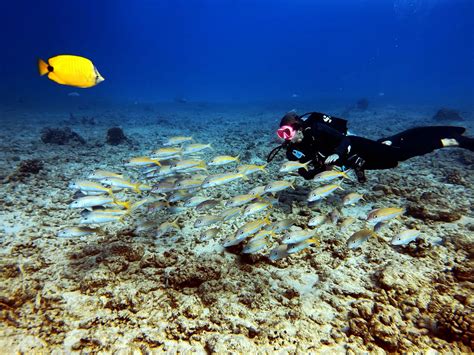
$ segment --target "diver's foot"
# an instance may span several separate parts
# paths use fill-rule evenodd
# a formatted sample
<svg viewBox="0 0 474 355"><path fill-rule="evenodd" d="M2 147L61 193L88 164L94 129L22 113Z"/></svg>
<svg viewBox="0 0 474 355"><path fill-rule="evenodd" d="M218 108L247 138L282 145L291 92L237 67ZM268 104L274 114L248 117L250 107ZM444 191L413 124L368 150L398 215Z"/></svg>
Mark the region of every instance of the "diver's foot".
<svg viewBox="0 0 474 355"><path fill-rule="evenodd" d="M474 151L474 138L467 137L463 136L461 136L457 138L457 139L459 147L470 150L470 151Z"/></svg>

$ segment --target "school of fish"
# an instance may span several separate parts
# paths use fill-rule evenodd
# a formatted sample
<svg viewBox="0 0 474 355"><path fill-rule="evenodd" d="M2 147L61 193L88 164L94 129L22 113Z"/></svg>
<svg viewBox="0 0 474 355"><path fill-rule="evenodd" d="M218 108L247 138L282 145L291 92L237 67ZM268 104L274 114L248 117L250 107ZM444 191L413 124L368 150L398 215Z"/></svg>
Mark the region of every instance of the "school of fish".
<svg viewBox="0 0 474 355"><path fill-rule="evenodd" d="M230 191L227 185L238 182L251 182L251 174L266 173L266 165L241 164L239 156L216 155L206 161L203 156L215 152L210 144L196 143L191 136L176 136L170 138L148 155L133 157L123 164L124 168L133 169L131 174L100 169L88 174L85 179L79 179L70 183L69 188L76 191L74 200L69 204L69 208L81 210L77 225L68 227L58 232L57 236L61 238L83 237L94 234L106 234L99 226L109 223L123 223L127 220L134 220L136 233L151 232L158 238L179 233L182 228L180 224L185 223L192 218L185 214L189 211L198 214L193 224L203 240L215 239L225 248L239 246L242 254L265 253L269 259L275 261L320 244L318 229L327 224L339 225L342 234L347 233L359 220L356 216L344 215L343 208L350 212L350 208L364 200L364 196L356 192L347 193L339 202L340 206L327 215L313 215L303 228L301 221L287 219L271 221L271 210L278 207L278 194L285 190L295 189L294 180L287 176L301 168L307 169L307 165L296 162L285 162L278 171L283 176L264 185L251 187L246 193L224 198L213 198L214 192ZM378 237L377 231L392 220L403 215L405 209L398 207L385 207L372 210L364 222L367 226L352 233L346 241L347 249L358 249L372 237ZM307 200L309 205L333 198L337 190L344 190L343 181L350 178L348 171L328 170L316 175L311 183L317 185L309 192ZM395 246L406 245L420 236L420 230L405 230L392 237L390 244ZM236 219L240 221L234 233L229 235L223 227L223 223L231 223Z"/></svg>

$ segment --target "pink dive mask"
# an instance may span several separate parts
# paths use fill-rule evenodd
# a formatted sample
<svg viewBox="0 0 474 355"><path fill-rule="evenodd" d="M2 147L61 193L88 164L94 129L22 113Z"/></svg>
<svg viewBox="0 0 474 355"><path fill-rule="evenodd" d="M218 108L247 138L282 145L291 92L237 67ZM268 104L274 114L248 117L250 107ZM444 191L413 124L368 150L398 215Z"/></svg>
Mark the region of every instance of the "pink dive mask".
<svg viewBox="0 0 474 355"><path fill-rule="evenodd" d="M285 126L281 126L277 131L277 134L279 138L286 140L292 140L296 133L296 131L293 127L288 125L283 125Z"/></svg>

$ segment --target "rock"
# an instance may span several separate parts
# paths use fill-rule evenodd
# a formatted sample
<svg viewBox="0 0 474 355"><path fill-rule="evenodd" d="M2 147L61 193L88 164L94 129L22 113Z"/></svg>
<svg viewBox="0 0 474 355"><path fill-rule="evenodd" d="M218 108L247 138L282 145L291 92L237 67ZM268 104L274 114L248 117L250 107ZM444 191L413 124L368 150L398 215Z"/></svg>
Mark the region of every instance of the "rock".
<svg viewBox="0 0 474 355"><path fill-rule="evenodd" d="M435 317L436 323L436 335L449 341L460 341L474 349L474 311L469 307L465 307L461 305L455 305L449 304L447 305L442 305L440 310L437 313Z"/></svg>
<svg viewBox="0 0 474 355"><path fill-rule="evenodd" d="M113 127L109 129L108 128L106 142L111 145L118 145L120 144L129 142L129 140L125 135L123 131L120 127Z"/></svg>
<svg viewBox="0 0 474 355"><path fill-rule="evenodd" d="M357 110L358 109L364 111L368 109L369 103L368 99L364 98L360 98L356 103Z"/></svg>
<svg viewBox="0 0 474 355"><path fill-rule="evenodd" d="M97 291L97 290L106 286L110 286L111 281L115 278L112 272L106 269L102 268L86 274L83 278L80 284L80 288L82 293L91 293Z"/></svg>
<svg viewBox="0 0 474 355"><path fill-rule="evenodd" d="M7 181L11 182L14 181L22 181L26 178L32 175L36 175L43 169L44 165L42 161L37 159L32 159L28 160L25 160L20 163L17 168L16 171L11 174L7 177Z"/></svg>
<svg viewBox="0 0 474 355"><path fill-rule="evenodd" d="M446 108L442 108L437 111L437 113L433 116L433 120L439 120L443 121L450 120L462 120L464 119L460 116L458 111L451 109Z"/></svg>
<svg viewBox="0 0 474 355"><path fill-rule="evenodd" d="M414 204L409 204L406 209L406 215L425 221L434 221L451 222L459 220L462 216L460 212L441 210L428 210L425 206L421 206Z"/></svg>
<svg viewBox="0 0 474 355"><path fill-rule="evenodd" d="M220 279L223 272L223 261L221 256L212 256L205 258L200 258L195 262L191 262L187 259L182 261L175 266L174 270L170 272L167 276L168 283L175 289L179 289L187 287L196 288L206 281Z"/></svg>
<svg viewBox="0 0 474 355"><path fill-rule="evenodd" d="M405 325L403 321L399 310L393 306L377 303L373 305L368 301L353 304L354 310L351 311L349 323L349 334L355 335L361 337L366 344L373 342L388 352L399 352L403 347L401 331Z"/></svg>
<svg viewBox="0 0 474 355"><path fill-rule="evenodd" d="M53 128L45 127L41 132L41 140L45 143L49 144L64 145L71 143L69 142L75 143L86 144L85 140L78 134L70 129L69 127L61 128Z"/></svg>
<svg viewBox="0 0 474 355"><path fill-rule="evenodd" d="M457 170L451 170L446 173L446 182L450 184L466 186L468 185L467 183L461 175L461 173Z"/></svg>
<svg viewBox="0 0 474 355"><path fill-rule="evenodd" d="M143 246L137 245L131 245L120 242L112 242L108 247L108 253L113 255L120 256L126 259L127 261L132 262L141 260L144 253L144 249Z"/></svg>

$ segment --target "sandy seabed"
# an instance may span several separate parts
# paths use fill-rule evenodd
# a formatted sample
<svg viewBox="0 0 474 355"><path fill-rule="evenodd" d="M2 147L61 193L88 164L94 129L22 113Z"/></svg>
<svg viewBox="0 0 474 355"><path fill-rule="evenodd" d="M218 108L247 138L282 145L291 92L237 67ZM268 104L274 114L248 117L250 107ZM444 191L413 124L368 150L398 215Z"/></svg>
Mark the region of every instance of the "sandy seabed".
<svg viewBox="0 0 474 355"><path fill-rule="evenodd" d="M78 224L79 211L68 208L74 194L67 185L99 168L126 173L136 179L132 169L123 166L131 157L144 155L161 146L168 136L191 135L196 142L211 143L215 150L206 152L205 159L221 154L239 155L242 163L264 164L267 153L278 144L274 132L284 110L271 105L239 106L180 104L172 105L138 105L121 108L86 108L74 111L75 120L70 119L68 110L39 111L19 109L3 109L2 118L0 171L2 182L0 186L0 353L149 353L153 352L242 353L381 353L421 351L463 353L474 351L474 240L473 189L474 153L459 149L446 149L404 162L391 171L369 171L367 184L345 181L344 190L310 207L305 200L308 192L315 183L295 178L296 189L282 192L269 217L273 221L294 217L303 229L312 216L339 209L343 215L358 219L346 232L331 222L317 228L321 244L273 263L266 256L271 247L256 255L241 256L238 249L224 250L221 242L246 221L241 217L222 224L218 235L210 239L201 238L204 230L192 226L201 213L192 208L176 216L164 211L149 215L142 209L120 223L105 224L103 234L77 238L57 238L58 230ZM433 125L434 107L386 107L346 112L351 132L376 139L416 125ZM402 218L393 221L359 249L350 251L345 244L349 236L366 225L364 219L371 208L402 206L408 210ZM264 173L201 193L223 200L285 176L277 172L285 156L281 152ZM41 128L67 126L87 140L85 144L51 145L40 141ZM182 230L155 239L155 231L138 233L134 230L143 219L161 222L177 218ZM423 236L408 246L396 247L390 244L391 237L406 227L420 229ZM115 146L104 143L108 127L120 125L131 142ZM21 173L18 167L27 159L39 159L44 167L36 174ZM349 191L363 193L366 200L352 207L342 207L341 200ZM473 114L465 113L466 120L447 124L464 125L474 135ZM320 109L337 116L345 110L337 106ZM81 121L81 117L94 117L96 123ZM124 197L140 198L131 192ZM281 235L272 239L276 246Z"/></svg>

